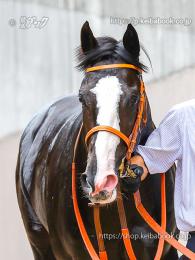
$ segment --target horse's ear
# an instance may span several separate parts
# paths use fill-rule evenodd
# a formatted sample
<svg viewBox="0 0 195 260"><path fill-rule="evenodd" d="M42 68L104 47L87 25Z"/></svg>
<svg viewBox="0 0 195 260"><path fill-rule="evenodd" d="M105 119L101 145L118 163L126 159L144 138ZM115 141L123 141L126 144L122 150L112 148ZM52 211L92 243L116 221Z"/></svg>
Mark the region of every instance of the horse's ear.
<svg viewBox="0 0 195 260"><path fill-rule="evenodd" d="M97 41L92 32L89 25L88 21L86 21L83 25L81 31L81 47L84 53L93 49L97 47L98 45Z"/></svg>
<svg viewBox="0 0 195 260"><path fill-rule="evenodd" d="M138 35L134 27L130 24L128 24L127 29L123 37L123 43L124 47L134 58L138 58L140 53L140 45Z"/></svg>

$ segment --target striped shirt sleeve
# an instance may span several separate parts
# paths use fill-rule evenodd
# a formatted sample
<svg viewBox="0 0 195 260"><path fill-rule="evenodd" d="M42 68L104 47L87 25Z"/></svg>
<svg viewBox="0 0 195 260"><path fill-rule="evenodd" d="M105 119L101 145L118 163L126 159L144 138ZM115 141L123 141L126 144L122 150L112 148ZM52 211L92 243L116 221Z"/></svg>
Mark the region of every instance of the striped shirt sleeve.
<svg viewBox="0 0 195 260"><path fill-rule="evenodd" d="M148 169L151 174L158 173L166 172L174 163L177 160L181 157L182 151L182 147L181 143L182 143L181 137L182 137L181 131L182 123L180 119L181 115L178 109L173 109L169 111L157 129L155 129L149 137L145 145L145 146L138 145L136 152L142 156Z"/></svg>

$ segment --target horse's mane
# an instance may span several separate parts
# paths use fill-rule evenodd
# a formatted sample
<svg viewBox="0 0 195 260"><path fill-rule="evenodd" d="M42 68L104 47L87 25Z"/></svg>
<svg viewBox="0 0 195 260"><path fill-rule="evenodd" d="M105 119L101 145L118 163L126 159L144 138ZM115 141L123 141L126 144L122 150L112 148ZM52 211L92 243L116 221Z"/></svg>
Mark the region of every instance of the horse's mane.
<svg viewBox="0 0 195 260"><path fill-rule="evenodd" d="M122 41L118 41L113 38L109 37L99 37L97 38L96 38L98 42L98 47L95 48L87 52L83 53L81 47L78 47L76 53L77 59L79 63L76 67L80 70L84 70L88 67L93 65L98 62L103 61L108 61L108 60L112 63L117 59L121 59L128 63L132 64L138 67L147 73L148 67L143 64L137 59L133 58L131 54L123 47ZM141 48L146 55L150 62L151 65L151 62L149 56L143 47L141 45Z"/></svg>

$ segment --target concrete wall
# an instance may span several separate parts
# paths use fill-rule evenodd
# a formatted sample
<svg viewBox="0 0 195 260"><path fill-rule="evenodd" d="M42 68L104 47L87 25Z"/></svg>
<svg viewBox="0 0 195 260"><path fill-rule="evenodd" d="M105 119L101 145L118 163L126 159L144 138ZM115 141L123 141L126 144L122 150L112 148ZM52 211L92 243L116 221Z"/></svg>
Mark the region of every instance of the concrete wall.
<svg viewBox="0 0 195 260"><path fill-rule="evenodd" d="M8 134L24 127L35 112L36 112L44 105L63 95L73 92L77 92L81 81L82 75L75 70L74 50L79 43L79 34L82 23L87 19L90 23L96 36L110 35L119 39L123 36L126 26L127 19L131 17L162 17L187 18L192 20L191 26L177 25L148 25L138 24L136 27L139 33L141 40L150 54L154 68L153 72L146 77L146 81L157 79L166 76L173 72L195 64L195 54L193 47L195 40L195 29L193 21L194 18L195 2L192 0L165 1L157 0L128 1L124 0L106 0L102 1L98 0L89 1L85 0L61 0L55 1L51 0L17 1L4 1L0 0L0 15L1 19L0 28L0 128L0 138ZM41 29L36 28L34 24L28 29L21 29L21 16L25 16L29 18L35 17L35 21L39 21L44 17L48 17L48 23ZM111 23L110 17L119 19ZM162 104L163 107L165 103L163 99ZM181 95L178 91L177 95Z"/></svg>
<svg viewBox="0 0 195 260"><path fill-rule="evenodd" d="M20 134L18 133L7 137L0 141L0 160L1 170L0 193L0 256L0 260L33 260L33 255L25 232L24 227L19 209L17 202L15 187L15 171L19 140Z"/></svg>
<svg viewBox="0 0 195 260"><path fill-rule="evenodd" d="M190 99L195 99L195 88L194 84L195 80L195 66L178 72L173 74L169 76L153 82L147 85L146 86L146 90L149 100L152 112L152 114L155 124L158 126L160 122L171 107L176 104L186 101Z"/></svg>

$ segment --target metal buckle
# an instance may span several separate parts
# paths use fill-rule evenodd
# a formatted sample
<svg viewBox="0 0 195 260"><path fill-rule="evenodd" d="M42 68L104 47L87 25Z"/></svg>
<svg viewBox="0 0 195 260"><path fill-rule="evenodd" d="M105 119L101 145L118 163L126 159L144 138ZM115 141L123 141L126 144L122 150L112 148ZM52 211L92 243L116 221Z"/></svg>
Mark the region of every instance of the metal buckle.
<svg viewBox="0 0 195 260"><path fill-rule="evenodd" d="M118 170L119 172L119 176L120 178L129 177L136 179L137 177L137 176L134 172L130 167L130 165L127 161L125 156L124 158L123 158Z"/></svg>

